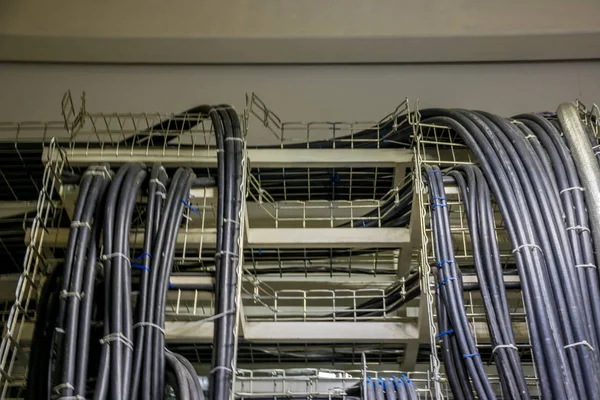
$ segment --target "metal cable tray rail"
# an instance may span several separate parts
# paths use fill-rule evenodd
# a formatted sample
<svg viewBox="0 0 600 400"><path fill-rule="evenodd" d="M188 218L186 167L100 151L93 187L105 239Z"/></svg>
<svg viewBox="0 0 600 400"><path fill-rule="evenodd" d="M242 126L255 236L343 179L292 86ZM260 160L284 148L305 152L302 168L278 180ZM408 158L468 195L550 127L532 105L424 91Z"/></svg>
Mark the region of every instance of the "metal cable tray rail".
<svg viewBox="0 0 600 400"><path fill-rule="evenodd" d="M282 340L304 325L304 342L309 343L344 332L346 341L365 340L348 330L348 325L368 327L375 340L406 343L407 348L419 348L418 317L399 314L386 315L384 306L381 316L362 321L359 316L339 317L340 310L351 313L364 298L384 297L384 286L408 273L413 255L408 228L379 228L364 230L353 227L331 227L361 218L369 206L377 209L383 201L396 196L399 184L409 179L406 175L412 163L412 151L401 149L359 149L351 143L349 148L304 150L281 148L247 150L247 182L262 183L264 178L252 173L254 168L284 169L291 164L305 169L342 168L341 172L352 177L343 196L325 200L315 191L307 201L288 196L285 188L269 198L269 207L277 207L277 202L292 202L300 207L292 207L291 228L276 227L285 221L278 215L273 228L253 227L253 218L246 217L246 264L251 259L252 267L244 266L243 283L238 289L237 303L244 304L239 334L247 340L261 340L267 322L278 328ZM216 164L212 126L202 116L189 114L109 113L91 113L86 110L84 96L77 111L68 92L62 102L64 122L60 128L53 123L50 138L45 134L43 158L45 165L34 218L26 233L27 248L22 273L15 292L16 300L8 313L0 351L0 375L2 382L2 397L22 398L28 341L33 327L36 294L49 270L62 256L77 187L62 177L79 173L91 163L104 162L116 165L125 161L161 161L167 168L182 164L192 166L199 176L213 177ZM188 209L177 242L175 271L210 271L213 254L209 251L214 243L215 193L210 189L193 189L192 205L198 214ZM167 339L181 343L211 341L210 323L201 322L213 313L212 296L198 290L184 291L170 291L167 309ZM256 275L256 271L266 265L255 256L259 251L279 254L272 264L283 270L291 264L282 255L291 250L304 252L334 248L366 248L367 243L372 252L370 256L349 252L340 264L373 269L373 276L362 277L351 269L341 274L334 268L324 272L313 273L306 263L304 271L288 282L279 274ZM285 143L292 126L299 127L308 143L317 127L325 126L323 135L351 134L366 127L378 129L379 123L282 123L254 94L248 97L243 117L246 134L252 118L257 118L266 129L280 131L279 144ZM247 398L263 393L260 385L252 382L265 380L265 372L239 368L234 389ZM143 229L144 199L140 198L137 205L130 239L133 253L139 250ZM275 387L286 393L314 395L314 388L292 390L285 382L302 380L275 369L269 379L281 382ZM332 278L338 284L341 279L352 281L349 288L305 290L307 283L316 284ZM359 186L364 173L394 175L382 181L390 186L382 190L377 186L381 180L374 179L368 192ZM185 133L153 128L166 120L196 124ZM429 374L415 372L412 376L423 395L430 396L431 380ZM329 327L339 326L335 332L311 331L316 323L327 323ZM407 100L384 122L409 110ZM379 335L379 326L393 326L401 330ZM286 238L305 231L299 244ZM280 305L284 298L294 310L289 314ZM412 351L408 365L414 364L418 351ZM330 378L339 383L348 378L344 375ZM270 187L268 192L277 192L278 188ZM206 282L206 278L196 277L199 282ZM373 150L379 155L373 162ZM316 218L307 214L316 210ZM379 212L375 220L385 216ZM318 216L326 210L327 217ZM289 289L291 284L302 287Z"/></svg>

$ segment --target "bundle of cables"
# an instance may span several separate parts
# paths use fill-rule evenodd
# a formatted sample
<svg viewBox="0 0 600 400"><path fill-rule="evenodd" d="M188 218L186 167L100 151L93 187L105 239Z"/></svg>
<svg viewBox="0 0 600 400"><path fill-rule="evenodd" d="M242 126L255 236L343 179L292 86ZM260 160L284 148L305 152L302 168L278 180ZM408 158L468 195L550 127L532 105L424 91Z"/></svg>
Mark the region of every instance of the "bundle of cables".
<svg viewBox="0 0 600 400"><path fill-rule="evenodd" d="M598 277L594 262L592 239L595 235L594 214L595 208L587 197L587 214L583 195L587 195L589 181L581 168L575 168L582 154L589 167L589 159L597 167L588 137L578 124L579 119L573 110L561 105L558 113L560 124L551 123L544 115L526 114L507 120L488 113L459 110L430 109L421 111L422 123L447 126L459 136L476 157L481 169L465 168L450 173L458 185L466 202L470 232L473 239L473 253L496 359L503 395L512 398L529 398L517 360L515 343L506 309L494 235L492 228L488 185L500 210L511 244L521 284L533 354L539 381L540 395L544 398L562 399L575 398L581 399L596 398L600 388L598 380L600 367L595 350L598 342ZM462 306L462 285L460 271L455 261L442 173L437 167L425 166L432 204L432 221L438 270L438 308L439 328L443 337L443 355L452 390L457 398L473 398L470 379L479 398L495 398L482 367ZM598 174L589 189L600 188ZM561 134L560 128L564 131L567 144ZM585 139L586 151L580 148ZM588 225L588 214L593 226Z"/></svg>
<svg viewBox="0 0 600 400"><path fill-rule="evenodd" d="M403 374L400 378L394 376L385 380L382 376L376 382L369 377L367 379L366 395L365 400L393 400L397 399L402 400L418 400L419 398L414 382L407 376Z"/></svg>
<svg viewBox="0 0 600 400"><path fill-rule="evenodd" d="M82 177L63 266L50 275L40 297L28 375L29 388L26 397L32 399L57 397L62 398L163 399L165 391L165 380L180 399L203 399L203 394L192 365L183 358L164 349L164 316L166 297L173 262L175 241L194 176L190 169L178 169L170 182L163 167L155 165L148 180L145 166L136 163L123 165L115 175L104 165L90 167ZM138 257L139 264L131 263L129 255L130 230L136 199L144 182L148 184L148 203L143 253ZM131 267L139 269L139 292L134 309Z"/></svg>

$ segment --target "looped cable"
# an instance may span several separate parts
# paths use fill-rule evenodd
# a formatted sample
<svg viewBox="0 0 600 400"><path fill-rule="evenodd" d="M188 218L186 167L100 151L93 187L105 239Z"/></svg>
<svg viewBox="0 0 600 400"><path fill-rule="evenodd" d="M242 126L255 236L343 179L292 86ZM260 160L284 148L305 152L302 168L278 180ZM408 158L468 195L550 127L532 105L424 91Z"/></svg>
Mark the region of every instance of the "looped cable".
<svg viewBox="0 0 600 400"><path fill-rule="evenodd" d="M124 336L122 332L115 332L117 333L112 333L108 335L107 335L100 339L100 343L103 345L106 344L110 345L111 342L116 341L123 343L124 345L132 350L133 350L133 342L126 337Z"/></svg>
<svg viewBox="0 0 600 400"><path fill-rule="evenodd" d="M128 256L122 253L118 252L114 253L113 253L102 255L100 258L103 260L107 260L111 258L120 257L124 259L128 264L131 268L131 261Z"/></svg>
<svg viewBox="0 0 600 400"><path fill-rule="evenodd" d="M581 345L588 347L591 351L595 351L591 344L585 340L582 340L582 341L569 344L564 346L564 349L566 349Z"/></svg>
<svg viewBox="0 0 600 400"><path fill-rule="evenodd" d="M540 250L538 251L543 252L540 246L537 245L532 243L528 243L530 244L524 244L519 246L513 250L512 251L513 254L521 251L521 249L526 248L530 248Z"/></svg>
<svg viewBox="0 0 600 400"><path fill-rule="evenodd" d="M517 351L518 351L518 348L513 344L502 344L495 346L492 350L492 354L496 354L494 353L499 349L504 349L502 348L511 349Z"/></svg>

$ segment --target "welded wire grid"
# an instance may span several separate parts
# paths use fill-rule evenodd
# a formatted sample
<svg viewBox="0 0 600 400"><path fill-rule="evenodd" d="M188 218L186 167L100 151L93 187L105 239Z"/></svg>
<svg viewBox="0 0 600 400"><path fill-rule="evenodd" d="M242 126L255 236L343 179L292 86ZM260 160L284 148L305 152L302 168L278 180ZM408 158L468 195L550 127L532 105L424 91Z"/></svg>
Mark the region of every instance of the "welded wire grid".
<svg viewBox="0 0 600 400"><path fill-rule="evenodd" d="M433 233L431 226L431 213L428 192L422 173L424 164L435 165L447 171L460 165L475 163L474 157L456 133L444 126L426 124L416 121L415 126L415 182L420 211L421 255L421 271L423 279L422 287L427 294L430 342L432 350L431 365L434 377L440 369L441 364L438 356L437 323L435 303L436 280L434 274L436 262ZM473 272L473 259L467 219L465 209L457 187L453 184L446 184L446 190L450 227L454 246L455 258L464 271L469 270ZM483 360L488 366L488 375L497 392L501 392L497 373L493 367L493 359L491 343L482 302L479 292L466 292L465 297L465 308L476 343ZM522 294L519 290L508 292L509 306L517 343L530 391L534 395L539 392L538 381L535 370L535 365L531 352ZM498 241L501 261L503 265L514 265L511 249L503 223L496 205L494 204L496 233ZM437 380L445 380L440 373Z"/></svg>
<svg viewBox="0 0 600 400"><path fill-rule="evenodd" d="M64 132L63 122L31 122L0 122L0 259L5 260L2 272L4 274L21 272L26 248L24 243L25 227L31 225L31 219L35 214L39 193L42 183L44 168L42 161L43 145L49 143L50 139L56 135Z"/></svg>
<svg viewBox="0 0 600 400"><path fill-rule="evenodd" d="M262 189L267 190L272 198L279 201L312 200L376 200L386 195L395 184L395 170L391 167L384 167L332 166L327 168L310 167L252 168L252 177L257 181L256 185ZM297 152L304 149L296 149Z"/></svg>
<svg viewBox="0 0 600 400"><path fill-rule="evenodd" d="M294 249L279 248L263 249L248 246L245 250L245 267L248 273L255 275L269 274L282 277L286 275L310 277L318 274L331 277L345 277L350 278L358 276L386 277L397 273L399 258L398 250L378 248L362 249L314 249L310 248Z"/></svg>
<svg viewBox="0 0 600 400"><path fill-rule="evenodd" d="M298 194L295 199L290 199L288 195L272 195L267 187L262 187L261 176L251 171L248 184L248 193L252 201L249 205L253 216L253 222L265 227L284 228L317 228L345 226L358 228L368 226L382 226L382 221L394 211L392 207L386 210L384 206L391 203L399 204L403 194L398 191L411 177L406 177L404 181L390 189L381 196L374 190L372 198L344 199L337 198L333 200L321 198L311 199L310 186L315 182L311 177L310 172L303 177L306 190L302 195ZM350 177L348 181L351 187L354 178ZM370 180L370 185L377 185L376 181ZM374 211L374 215L365 215Z"/></svg>
<svg viewBox="0 0 600 400"><path fill-rule="evenodd" d="M27 235L28 244L23 263L23 271L18 281L15 291L15 301L6 320L0 351L0 378L2 394L1 398L14 397L21 397L25 371L27 363L27 342L31 333L35 312L35 301L44 277L50 270L54 266L52 262L53 256L47 254L53 250L43 245L50 230L63 224L68 221L58 198L57 191L61 174L66 167L66 159L64 154L52 140L48 147L49 153L54 161L48 164L44 171L38 197L36 213Z"/></svg>
<svg viewBox="0 0 600 400"><path fill-rule="evenodd" d="M352 148L371 143L379 147L382 138L377 134L375 138L369 139L354 137L356 133L366 130L377 132L387 123L391 121L396 122L398 117L408 112L408 100L402 101L393 112L378 121L333 122L329 121L301 122L286 122L279 117L254 93L246 94L246 113L250 120L255 122L250 122L253 132L257 132L261 129L268 131L273 142L260 144L272 144L284 147L289 144L303 144L310 148L310 142L327 140L333 142L333 147L342 143ZM255 145L250 139L249 146ZM263 138L268 135L261 135L261 143ZM393 128L401 127L397 124ZM341 138L348 135L349 137Z"/></svg>
<svg viewBox="0 0 600 400"><path fill-rule="evenodd" d="M350 370L302 368L294 369L268 369L240 370L236 389L238 398L247 399L258 397L286 398L291 397L304 397L309 398L319 396L325 396L345 399L350 390L356 391L362 383L364 372L373 379L378 380L380 376L385 379L394 376L400 376L403 372L396 370ZM431 388L431 378L428 372L411 372L406 374L414 383L421 399L433 399Z"/></svg>
<svg viewBox="0 0 600 400"><path fill-rule="evenodd" d="M157 162L169 162L184 165L187 160L206 158L210 161L215 158L215 136L210 117L206 114L192 112L172 113L146 113L90 112L86 109L85 92L81 97L81 106L76 110L71 93L67 92L62 99L62 115L70 136L68 155L72 156L74 151L81 155L81 149L85 149L85 155L93 157L97 160L115 161L121 157L127 161L135 161L136 157L151 157Z"/></svg>
<svg viewBox="0 0 600 400"><path fill-rule="evenodd" d="M253 92L246 97L246 125L252 129L252 134L248 138L250 148L257 145L275 148L313 149L360 148L379 148L384 138L383 127L392 122L394 131L403 127L406 122L398 122L398 117L408 112L408 101L404 101L391 113L379 121L333 122L328 121L318 122L284 122ZM349 166L332 168L252 168L251 173L257 187L266 190L274 201L346 200L350 201L358 199L371 200L378 200L387 195L395 184L395 170L390 167L376 167L370 168ZM355 134L367 130L373 133L372 138L366 138ZM319 141L326 141L331 145L314 144ZM253 144L253 140L261 141Z"/></svg>
<svg viewBox="0 0 600 400"><path fill-rule="evenodd" d="M262 321L266 320L279 321L393 321L415 322L412 318L399 316L396 312L386 311L392 304L386 303L386 289L374 287L359 289L281 289L277 290L267 283L246 275L244 284L242 288L247 320ZM361 307L361 304L371 300L380 300L381 304L375 306ZM247 313L251 309L257 309L251 314ZM405 293L402 286L401 292Z"/></svg>
<svg viewBox="0 0 600 400"><path fill-rule="evenodd" d="M589 108L577 100L576 104L583 122L596 138L597 140L600 139L600 108L595 102ZM595 148L594 150L597 154L599 149Z"/></svg>
<svg viewBox="0 0 600 400"><path fill-rule="evenodd" d="M363 354L368 363L379 368L398 367L403 362L406 346L395 343L370 342L346 343L324 342L280 342L258 343L241 340L238 345L238 353L237 362L240 369L256 369L263 365L276 365L280 368L296 368L301 366L305 368L347 368L354 369L361 365ZM212 349L212 343L196 343L177 343L169 344L169 348L202 366L209 368L207 361L211 359Z"/></svg>

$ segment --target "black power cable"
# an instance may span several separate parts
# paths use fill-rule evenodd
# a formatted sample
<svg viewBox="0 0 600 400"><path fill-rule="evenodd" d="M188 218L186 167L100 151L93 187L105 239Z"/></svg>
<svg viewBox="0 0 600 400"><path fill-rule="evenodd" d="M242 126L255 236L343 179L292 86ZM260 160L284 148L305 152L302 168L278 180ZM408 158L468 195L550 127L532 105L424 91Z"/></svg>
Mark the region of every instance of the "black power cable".
<svg viewBox="0 0 600 400"><path fill-rule="evenodd" d="M439 296L443 303L449 318L451 329L455 332L452 336L456 338L465 367L472 382L478 397L484 399L494 399L495 395L483 367L483 363L475 345L475 341L471 332L465 311L462 290L462 276L455 260L449 222L448 207L441 171L438 167L425 165L424 167L427 174L427 180L430 190L432 202L431 210L435 249L438 266L437 270L439 291Z"/></svg>
<svg viewBox="0 0 600 400"><path fill-rule="evenodd" d="M474 261L492 343L494 347L492 353L496 353L496 363L504 396L512 398L530 399L524 374L521 368L511 322L499 254L494 225L491 198L487 184L480 170L472 165L466 165L461 168L464 172L465 176L455 170L449 173L455 180L460 190L468 221Z"/></svg>

